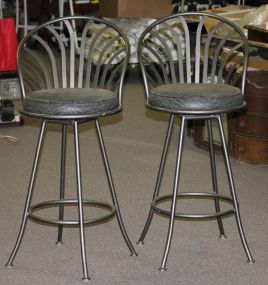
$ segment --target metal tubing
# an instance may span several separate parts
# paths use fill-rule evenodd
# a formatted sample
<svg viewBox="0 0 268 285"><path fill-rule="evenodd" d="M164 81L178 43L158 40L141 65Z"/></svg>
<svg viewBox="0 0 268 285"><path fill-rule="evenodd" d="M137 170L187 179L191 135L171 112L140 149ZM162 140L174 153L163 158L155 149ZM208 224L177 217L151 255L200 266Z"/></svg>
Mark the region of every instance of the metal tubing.
<svg viewBox="0 0 268 285"><path fill-rule="evenodd" d="M181 164L183 145L184 134L185 124L186 119L185 116L182 116L181 123L179 138L177 155L176 166L174 184L173 191L172 206L171 204L170 219L168 233L165 249L160 269L158 270L165 271L166 269L166 265L167 259L170 249L171 242L173 233L175 214L176 212L177 192L178 192L179 180Z"/></svg>
<svg viewBox="0 0 268 285"><path fill-rule="evenodd" d="M232 205L232 208L228 210L220 211L222 212L204 213L200 214L196 213L195 214L176 212L175 215L176 218L191 219L207 219L216 218L216 217L229 215L234 213L233 204L233 199L230 197L219 195L214 193L198 192L179 192L181 193L177 194L177 199L196 198L203 199L207 198L215 200L215 198L222 201L223 202L228 203ZM172 201L173 195L161 195L163 196L158 196L152 203L152 208L158 213L156 214L161 214L168 217L171 215L170 210L166 210L158 206L163 202Z"/></svg>
<svg viewBox="0 0 268 285"><path fill-rule="evenodd" d="M237 198L231 167L225 139L223 126L221 116L219 115L218 114L217 118L219 126L222 143L223 150L226 167L230 189L231 195L233 199L233 203L235 212L236 221L239 233L241 240L243 246L248 259L248 263L253 263L255 262L251 254L249 247L247 243L242 225L239 208Z"/></svg>
<svg viewBox="0 0 268 285"><path fill-rule="evenodd" d="M213 135L211 123L211 119L207 119L208 141L209 139L209 152L210 156L211 174L212 178L213 192L217 194L218 194L218 189L217 176L216 167L215 156L213 139ZM220 233L220 238L226 238L227 236L225 234L222 221L221 216L218 216L217 219L219 229ZM220 207L219 200L220 199L216 198L214 200L216 212L220 212Z"/></svg>
<svg viewBox="0 0 268 285"><path fill-rule="evenodd" d="M61 165L60 184L60 200L64 200L65 188L65 175L66 155L66 133L67 135L66 128L67 128L66 124L63 123L62 126L62 135L61 154ZM57 244L62 244L63 225L61 223L58 227L58 231ZM59 221L63 221L64 215L64 205L65 204L61 203L59 205Z"/></svg>
<svg viewBox="0 0 268 285"><path fill-rule="evenodd" d="M174 114L170 114L169 122L162 153L160 164L158 172L157 179L153 196L153 201L159 194L159 192L163 174L166 158L171 136L174 120ZM142 245L144 243L144 239L150 227L154 212L153 208L151 207L143 230L137 243L138 245Z"/></svg>
<svg viewBox="0 0 268 285"><path fill-rule="evenodd" d="M81 252L82 262L83 272L83 276L82 280L86 281L91 279L88 275L88 271L86 253L85 243L84 222L83 208L82 187L81 181L80 160L80 147L79 143L78 126L78 122L73 120L74 140L75 149L76 171L77 185L78 207L79 220L80 238Z"/></svg>
<svg viewBox="0 0 268 285"><path fill-rule="evenodd" d="M24 209L22 221L18 237L12 252L6 264L7 267L12 267L13 265L13 261L16 255L22 241L24 234L28 218L28 213L31 200L33 191L34 184L36 176L37 166L39 161L41 148L43 142L44 132L46 124L46 120L42 120L41 128L40 129L38 141L35 153L35 156L31 174L31 176L28 189L26 201Z"/></svg>
<svg viewBox="0 0 268 285"><path fill-rule="evenodd" d="M33 219L44 223L58 225L79 225L79 220L60 220L48 218L44 216L34 213L40 210L50 207L59 206L60 204L78 206L78 200L70 199L65 199L63 200L51 200L35 204L30 207L29 208L28 215ZM85 219L84 217L84 224L91 225L93 225L108 221L114 216L115 216L115 210L114 206L107 203L100 202L93 200L87 200L83 199L83 205L86 206L90 206L94 207L101 208L109 212L108 214L104 214L99 217L90 219Z"/></svg>
<svg viewBox="0 0 268 285"><path fill-rule="evenodd" d="M98 120L99 119L94 120L98 138L104 163L106 173L110 188L110 190L114 206L115 206L117 220L122 234L125 241L130 251L130 255L132 256L136 256L137 254L128 236L125 228L123 223L117 198L114 185L110 168L107 155L103 138L100 126Z"/></svg>

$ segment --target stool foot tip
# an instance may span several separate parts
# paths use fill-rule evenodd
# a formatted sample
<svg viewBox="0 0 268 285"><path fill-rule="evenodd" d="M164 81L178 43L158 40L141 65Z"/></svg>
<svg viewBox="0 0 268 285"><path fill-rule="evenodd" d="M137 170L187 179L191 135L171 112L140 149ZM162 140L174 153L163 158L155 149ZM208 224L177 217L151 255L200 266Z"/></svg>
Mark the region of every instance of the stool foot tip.
<svg viewBox="0 0 268 285"><path fill-rule="evenodd" d="M143 246L144 244L144 242L142 241L138 241L136 244L139 246Z"/></svg>
<svg viewBox="0 0 268 285"><path fill-rule="evenodd" d="M61 241L57 241L56 244L56 245L60 245L58 246L65 244Z"/></svg>
<svg viewBox="0 0 268 285"><path fill-rule="evenodd" d="M82 280L84 282L89 282L90 280L90 278L88 277L83 277Z"/></svg>
<svg viewBox="0 0 268 285"><path fill-rule="evenodd" d="M159 271L163 272L167 271L167 268L166 267L162 268L163 267L159 268Z"/></svg>
<svg viewBox="0 0 268 285"><path fill-rule="evenodd" d="M247 263L251 264L255 263L255 260L253 259L249 259L248 258Z"/></svg>
<svg viewBox="0 0 268 285"><path fill-rule="evenodd" d="M133 252L129 254L131 255L129 256L137 256L139 255L135 252Z"/></svg>
<svg viewBox="0 0 268 285"><path fill-rule="evenodd" d="M6 268L11 269L13 266L13 264L11 263L6 263L5 266Z"/></svg>
<svg viewBox="0 0 268 285"><path fill-rule="evenodd" d="M223 234L219 235L219 238L222 239L226 239L227 237L227 235Z"/></svg>

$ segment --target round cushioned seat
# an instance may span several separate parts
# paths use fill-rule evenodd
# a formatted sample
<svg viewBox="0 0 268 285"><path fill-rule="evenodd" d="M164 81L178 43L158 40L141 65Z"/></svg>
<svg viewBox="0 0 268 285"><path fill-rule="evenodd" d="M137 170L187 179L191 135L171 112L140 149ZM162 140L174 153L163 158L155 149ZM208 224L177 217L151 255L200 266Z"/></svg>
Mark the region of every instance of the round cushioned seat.
<svg viewBox="0 0 268 285"><path fill-rule="evenodd" d="M79 116L89 116L97 114L99 115L105 113L114 111L119 108L119 102L117 94L109 90L90 88L61 88L59 89L50 89L34 91L28 94L23 102L23 111L39 115L60 116L68 116L72 117Z"/></svg>
<svg viewBox="0 0 268 285"><path fill-rule="evenodd" d="M148 105L154 107L176 112L182 113L201 112L199 113L209 112L213 113L222 110L233 110L244 105L244 98L239 88L225 84L191 83L186 83L182 84L168 84L159 86L150 90Z"/></svg>

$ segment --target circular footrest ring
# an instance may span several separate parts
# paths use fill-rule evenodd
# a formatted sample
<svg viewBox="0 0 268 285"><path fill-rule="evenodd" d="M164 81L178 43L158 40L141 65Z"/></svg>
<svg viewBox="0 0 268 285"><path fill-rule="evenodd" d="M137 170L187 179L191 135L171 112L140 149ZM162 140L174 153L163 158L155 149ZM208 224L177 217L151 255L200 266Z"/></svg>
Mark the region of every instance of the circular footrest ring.
<svg viewBox="0 0 268 285"><path fill-rule="evenodd" d="M180 193L176 195L177 200L180 199L188 198L192 199L196 198L201 199L211 199L221 201L233 205L233 201L232 198L225 196L219 195L214 193L196 192L188 192L184 193ZM222 216L226 216L234 213L236 211L233 209L228 209L230 210L226 210L218 212L203 214L193 214L175 213L175 217L177 218L200 219L209 219L216 218ZM173 195L163 195L157 197L152 201L152 205L151 206L154 211L160 214L170 217L171 213L170 211L161 208L157 206L162 203L167 201L171 201L173 199Z"/></svg>
<svg viewBox="0 0 268 285"><path fill-rule="evenodd" d="M28 215L33 219L41 222L50 224L59 225L79 225L79 220L58 220L40 216L35 213L36 211L44 209L50 207L58 207L62 205L66 205L70 206L74 205L78 206L78 200L72 199L67 199L63 200L52 200L39 203L32 205L29 209ZM97 224L103 222L107 221L115 215L115 207L107 203L91 200L83 200L83 205L88 206L99 208L101 208L109 212L108 214L105 214L100 217L92 219L84 219L83 223L89 225Z"/></svg>

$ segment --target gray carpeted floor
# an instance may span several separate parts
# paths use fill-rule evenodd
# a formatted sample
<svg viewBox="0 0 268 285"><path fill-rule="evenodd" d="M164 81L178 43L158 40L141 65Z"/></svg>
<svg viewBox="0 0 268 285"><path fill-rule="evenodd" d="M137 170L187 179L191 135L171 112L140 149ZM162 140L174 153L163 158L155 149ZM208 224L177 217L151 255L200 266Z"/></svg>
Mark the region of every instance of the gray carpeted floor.
<svg viewBox="0 0 268 285"><path fill-rule="evenodd" d="M168 224L168 219L159 216L155 217L143 247L135 245L147 216L167 125L167 116L146 110L144 106L143 88L137 76L134 72L128 79L124 94L124 109L122 113L102 120L103 132L125 225L139 255L131 258L115 219L108 223L86 229L87 258L91 279L90 284L99 285L143 285L148 284L163 285L175 284L186 285L263 285L268 284L268 180L267 166L245 164L237 161L232 162L244 229L256 263L248 265L239 237L234 217L224 218L224 224L228 239L220 240L216 221L193 222L189 221L176 221L173 241L166 272L158 272L163 252ZM0 182L0 212L1 216L0 225L0 285L37 285L41 284L60 285L72 285L81 283L82 272L78 228L66 228L64 232L64 244L60 246L55 245L57 234L55 227L45 226L29 221L23 241L14 263L14 267L10 270L4 267L18 233L38 131L38 121L25 117L25 126L15 128L0 128L0 135L10 135L18 138L18 143L13 143L1 138L0 157L1 161ZM109 201L110 198L94 129L90 126L81 126L81 148L84 197ZM53 125L46 134L46 140L39 169L34 201L57 198L59 181L60 135L59 129ZM211 183L208 153L196 147L191 138L186 138L181 183L181 190L198 191L211 190ZM68 150L66 191L68 196L75 197L75 184L73 146L71 131L68 135ZM163 183L163 192L168 192L172 185L177 134L176 130L172 143ZM217 155L219 188L222 193L227 193L227 181L223 173L224 167L221 155ZM199 213L207 206L213 210L212 206L200 201L194 210ZM189 211L194 204L182 201L184 210ZM98 212L86 210L86 215L94 215ZM47 215L55 213L52 209Z"/></svg>

